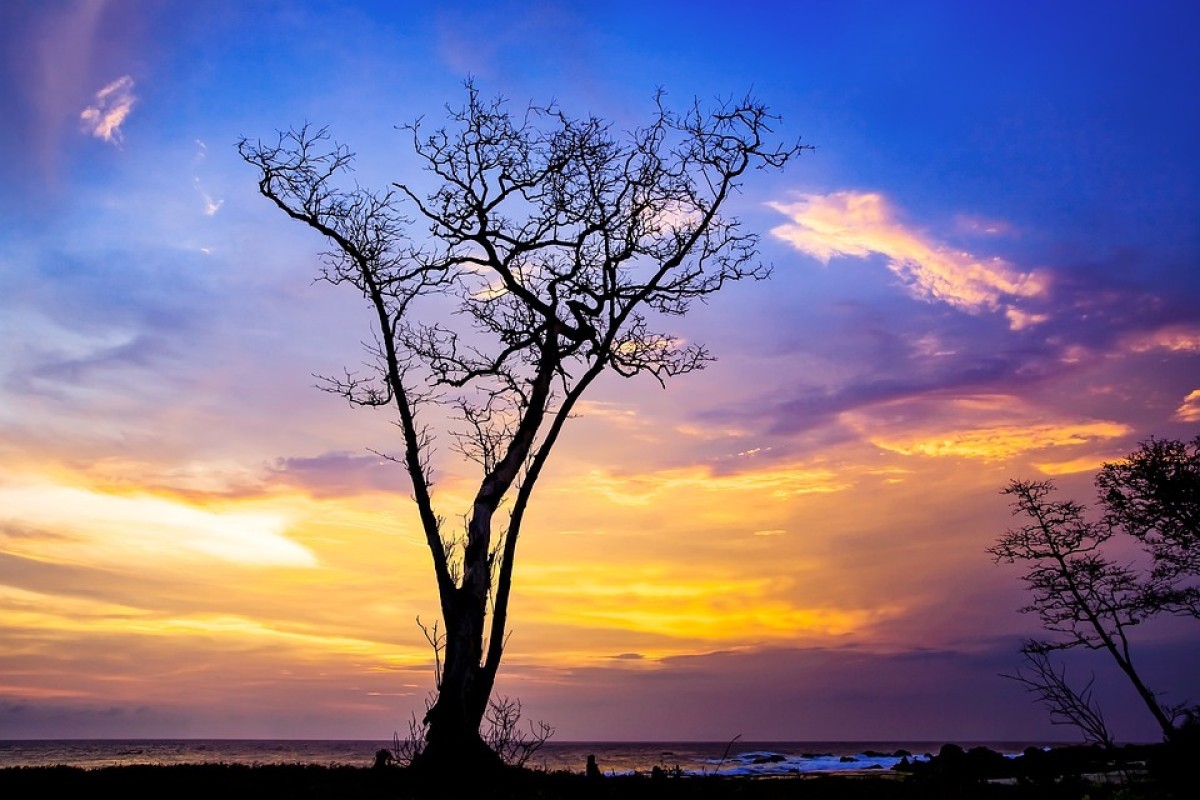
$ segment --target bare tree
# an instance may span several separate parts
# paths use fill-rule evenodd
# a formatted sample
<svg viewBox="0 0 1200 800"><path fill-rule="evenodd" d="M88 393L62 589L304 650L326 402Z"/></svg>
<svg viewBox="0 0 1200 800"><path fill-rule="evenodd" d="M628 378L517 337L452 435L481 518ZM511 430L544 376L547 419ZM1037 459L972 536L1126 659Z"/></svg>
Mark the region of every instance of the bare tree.
<svg viewBox="0 0 1200 800"><path fill-rule="evenodd" d="M542 748L554 733L553 727L542 721L527 721L528 732L522 729L522 706L519 700L505 696L491 699L485 718L483 737L488 746L508 765L523 767Z"/></svg>
<svg viewBox="0 0 1200 800"><path fill-rule="evenodd" d="M1134 688L1168 740L1175 735L1174 709L1164 707L1140 677L1132 658L1128 630L1155 612L1145 604L1142 582L1133 570L1107 559L1100 548L1112 535L1111 527L1085 519L1083 504L1049 499L1054 489L1052 482L1012 481L1003 493L1013 497L1013 514L1028 517L1029 523L1007 532L989 551L998 562L1027 564L1024 580L1033 594L1033 602L1021 610L1039 615L1046 630L1062 635L1062 641L1041 644L1042 653L1079 646L1108 652Z"/></svg>
<svg viewBox="0 0 1200 800"><path fill-rule="evenodd" d="M804 148L772 142L773 115L751 97L706 110L698 102L680 113L667 108L660 93L649 125L620 136L602 118L571 118L553 104L513 113L503 100L485 102L469 82L465 106L447 109L448 124L428 133L419 122L407 127L414 153L438 185L424 196L403 182L375 192L345 181L354 157L348 149L308 125L282 133L275 142L242 140L238 152L260 172L259 190L286 214L329 240L323 277L331 283L352 285L367 300L374 329L370 370L327 380L326 387L355 405L391 407L402 436L403 453L395 458L407 471L433 567L445 629L436 700L426 715L425 763L496 759L479 734L504 648L515 553L531 493L559 436L587 388L606 370L628 377L647 373L659 382L702 368L712 357L702 345L686 343L658 326L735 280L766 278L769 270L757 261L757 237L720 212L749 169L780 169ZM431 462L435 435L427 423L434 405L450 409L457 424L448 432L454 452L480 466L481 477L461 533L449 530L434 504ZM508 520L496 519L507 502Z"/></svg>
<svg viewBox="0 0 1200 800"><path fill-rule="evenodd" d="M1049 710L1052 724L1073 726L1079 729L1087 742L1109 747L1115 744L1101 711L1092 694L1094 674L1080 690L1076 690L1067 679L1066 666L1055 666L1050 655L1056 648L1053 644L1028 639L1023 645L1021 650L1025 663L1012 674L1002 675L1020 683L1030 692Z"/></svg>

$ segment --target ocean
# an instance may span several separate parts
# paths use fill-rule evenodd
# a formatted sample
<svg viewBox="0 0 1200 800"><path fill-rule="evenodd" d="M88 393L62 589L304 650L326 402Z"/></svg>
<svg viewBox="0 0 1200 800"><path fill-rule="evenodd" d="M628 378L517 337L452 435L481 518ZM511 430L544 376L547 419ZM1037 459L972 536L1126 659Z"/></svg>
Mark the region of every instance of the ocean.
<svg viewBox="0 0 1200 800"><path fill-rule="evenodd" d="M892 768L906 752L919 759L940 749L941 742L736 742L548 742L525 766L537 769L583 772L588 755L594 755L603 773L649 772L656 766L669 770L679 769L687 774L770 775ZM138 764L164 765L190 763L370 765L377 750L393 746L391 741L241 740L103 740L0 740L0 767L67 765L86 768ZM982 745L1013 756L1030 746L1047 746L1036 742L958 742L965 748Z"/></svg>

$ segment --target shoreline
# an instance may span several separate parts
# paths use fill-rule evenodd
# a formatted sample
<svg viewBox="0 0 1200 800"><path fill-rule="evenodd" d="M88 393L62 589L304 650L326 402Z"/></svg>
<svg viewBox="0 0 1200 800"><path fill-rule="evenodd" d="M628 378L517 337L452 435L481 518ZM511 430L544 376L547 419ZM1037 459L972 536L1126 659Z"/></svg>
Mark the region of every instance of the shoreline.
<svg viewBox="0 0 1200 800"><path fill-rule="evenodd" d="M1192 797L1197 783L1194 777L1195 746L1137 745L1108 751L1079 745L1046 751L1031 750L1014 759L981 747L970 750L947 744L930 761L910 763L906 768L779 775L671 775L662 771L591 778L572 771L509 770L473 780L470 775L434 776L400 767L328 766L309 764L195 764L106 766L89 769L73 766L11 767L0 769L0 796L16 798L50 796L65 798L107 796L124 798L159 797L234 800L241 798L285 797L298 799L359 798L406 800L476 794L483 787L489 797L550 799L582 797L673 798L746 798L768 800L798 797L831 800L903 800L942 796L1025 799L1123 798L1127 800Z"/></svg>
<svg viewBox="0 0 1200 800"><path fill-rule="evenodd" d="M848 771L879 767L887 770L904 756L922 758L941 749L943 742L913 740L831 741L738 741L732 745L727 741L660 741L656 742L550 741L526 765L535 769L582 771L588 755L595 755L602 772L626 773L678 767L690 772L714 772L719 764L722 772L769 773ZM378 749L393 747L393 741L372 740L147 739L0 739L0 767L62 765L93 767L139 764L228 763L253 764L319 764L329 766L370 766ZM1014 756L1031 747L1068 747L1069 742L993 741L960 743L966 750L981 746Z"/></svg>

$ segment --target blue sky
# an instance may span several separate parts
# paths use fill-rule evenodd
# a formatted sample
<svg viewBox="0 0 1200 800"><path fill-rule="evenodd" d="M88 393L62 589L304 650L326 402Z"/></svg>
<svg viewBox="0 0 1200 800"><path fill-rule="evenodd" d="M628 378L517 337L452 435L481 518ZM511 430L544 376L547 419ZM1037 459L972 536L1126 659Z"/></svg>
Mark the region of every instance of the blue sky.
<svg viewBox="0 0 1200 800"><path fill-rule="evenodd" d="M183 3L66 0L6 3L0 14L1 213L0 255L0 626L14 650L0 657L0 736L202 735L387 737L425 696L429 658L412 618L435 613L434 589L400 481L368 453L392 434L386 421L312 390L313 377L355 363L369 328L356 298L313 283L322 243L269 207L234 144L309 121L352 147L363 185L421 181L401 124L437 124L471 77L483 93L610 118L618 132L645 122L659 88L678 106L752 94L779 113L778 136L816 146L779 174L750 175L728 209L759 234L761 255L776 268L769 284L737 285L679 322L680 335L710 343L719 363L670 386L603 380L557 455L521 558L506 688L568 738L949 738L1039 738L1064 735L1002 673L1037 622L1024 616L1017 572L993 566L984 551L1010 522L1000 488L1012 477L1054 477L1066 492L1090 501L1093 470L1152 436L1193 437L1200 419L1200 98L1199 13L1192 3L626 3ZM1149 683L1178 698L1200 696L1195 630L1164 621L1141 632ZM1119 737L1152 737L1153 728L1102 659L1079 659L1079 670L1096 669ZM460 468L447 461L451 502Z"/></svg>

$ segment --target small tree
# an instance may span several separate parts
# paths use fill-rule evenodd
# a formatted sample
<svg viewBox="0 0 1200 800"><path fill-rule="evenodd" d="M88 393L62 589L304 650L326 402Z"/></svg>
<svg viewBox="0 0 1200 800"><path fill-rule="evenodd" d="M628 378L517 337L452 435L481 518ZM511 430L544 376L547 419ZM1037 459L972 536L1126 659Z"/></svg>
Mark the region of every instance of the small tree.
<svg viewBox="0 0 1200 800"><path fill-rule="evenodd" d="M1128 630L1155 612L1144 603L1143 586L1135 572L1108 559L1102 552L1102 545L1112 537L1111 527L1085 519L1083 504L1049 499L1054 489L1052 482L1012 481L1003 493L1012 497L1013 514L1030 518L1027 524L1007 532L989 551L998 562L1027 564L1024 580L1033 594L1033 602L1021 610L1039 615L1046 630L1063 635L1058 642L1040 644L1043 656L1051 650L1081 647L1108 652L1140 697L1167 739L1174 735L1174 711L1163 707L1155 694L1145 685L1133 662Z"/></svg>
<svg viewBox="0 0 1200 800"><path fill-rule="evenodd" d="M324 387L356 405L391 407L402 436L403 453L395 458L407 470L438 588L445 635L435 701L426 715L425 764L496 759L479 734L503 652L516 547L532 491L567 420L590 385L606 370L628 377L646 373L660 382L701 368L712 359L705 348L661 331L655 320L685 314L691 304L738 280L765 278L769 270L757 261L757 238L720 212L749 169L780 169L802 148L771 143L772 114L752 98L674 113L659 100L649 125L617 137L610 123L594 117L573 119L552 105L512 114L504 101L484 102L469 82L465 107L447 110L449 124L427 134L419 123L407 127L414 152L437 186L424 197L404 182L376 192L344 182L354 156L310 126L283 132L274 143L242 140L238 152L260 172L259 191L285 213L330 241L323 278L333 284L350 284L367 300L375 335L369 372L328 379ZM448 529L434 505L431 459L435 435L426 423L435 404L451 411L453 450L479 466L481 476L460 534ZM508 503L507 521L496 515Z"/></svg>
<svg viewBox="0 0 1200 800"><path fill-rule="evenodd" d="M1060 641L1025 643L1026 671L1013 676L1041 697L1059 719L1071 719L1090 739L1107 732L1091 700L1090 685L1076 694L1048 658L1051 651L1079 646L1107 651L1130 681L1168 740L1178 737L1177 719L1194 717L1195 709L1182 705L1166 706L1146 687L1133 664L1127 630L1152 615L1165 612L1200 617L1200 436L1191 441L1149 439L1123 460L1104 464L1095 480L1103 516L1094 522L1085 518L1082 504L1051 500L1052 483L1013 481L1003 492L1013 497L1014 514L1027 516L1031 523L1007 533L990 551L997 561L1028 563L1025 579L1035 599L1024 611L1038 613L1046 629L1066 636ZM1116 563L1103 554L1104 545L1119 532L1136 538L1148 555L1152 569L1144 573Z"/></svg>

